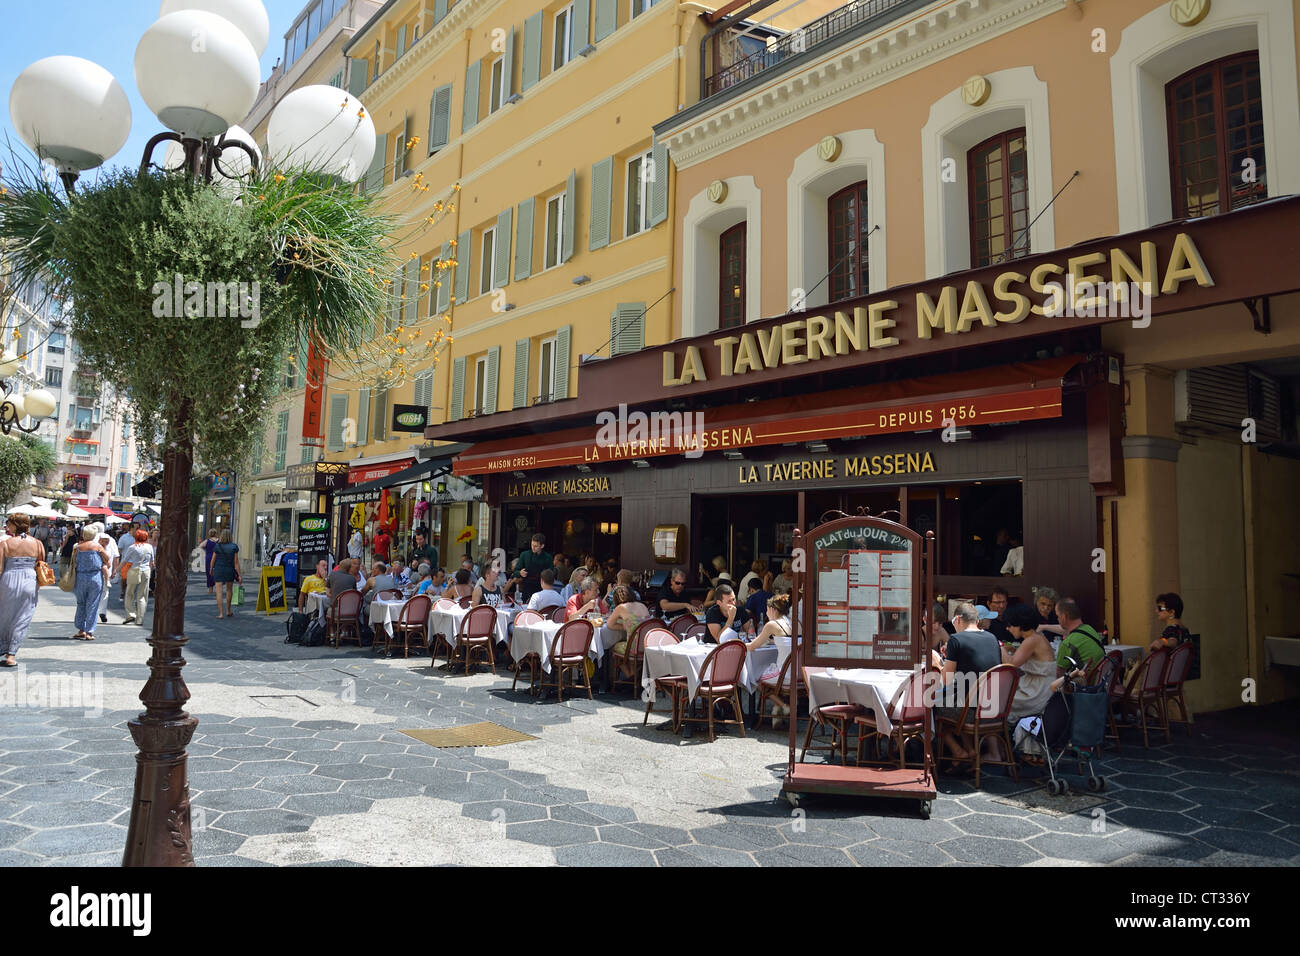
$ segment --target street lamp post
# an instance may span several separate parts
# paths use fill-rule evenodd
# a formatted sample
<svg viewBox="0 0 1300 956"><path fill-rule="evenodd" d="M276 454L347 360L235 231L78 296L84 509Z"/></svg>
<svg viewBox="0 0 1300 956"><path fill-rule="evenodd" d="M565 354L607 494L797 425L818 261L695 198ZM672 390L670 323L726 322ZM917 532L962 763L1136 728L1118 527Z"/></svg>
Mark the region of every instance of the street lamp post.
<svg viewBox="0 0 1300 956"><path fill-rule="evenodd" d="M163 166L172 171L185 170L196 180L221 186L258 170L262 158L248 134L234 125L249 113L256 99L260 76L259 59L270 30L261 0L163 0L159 18L144 33L135 53L134 73L141 96L166 130L150 138L139 167L146 174L158 145L169 143ZM186 749L198 723L184 708L190 694L181 675L188 538L184 509L166 504L188 500L193 452L170 444L164 454L164 506L160 527L158 599L151 638L150 676L140 695L146 711L128 724L139 749L132 810L123 862L127 866L193 866ZM34 63L17 78L10 97L11 117L21 138L57 170L70 196L81 172L97 167L120 149L130 133L131 115L125 92L107 70L77 57L52 57ZM268 144L279 167L355 181L367 170L375 149L375 129L367 111L348 94L333 87L311 86L294 91L277 106L268 123ZM38 391L26 395L26 410L33 415L54 410ZM189 420L170 423L183 433ZM172 598L163 601L164 584Z"/></svg>

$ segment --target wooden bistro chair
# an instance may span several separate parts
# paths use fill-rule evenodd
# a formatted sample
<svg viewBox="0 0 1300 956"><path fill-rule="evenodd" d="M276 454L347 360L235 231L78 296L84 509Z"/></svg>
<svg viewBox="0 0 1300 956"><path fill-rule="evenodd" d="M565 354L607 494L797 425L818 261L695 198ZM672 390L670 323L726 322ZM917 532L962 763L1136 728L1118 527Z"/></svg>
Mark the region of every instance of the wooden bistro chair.
<svg viewBox="0 0 1300 956"><path fill-rule="evenodd" d="M663 630L662 621L652 618L641 623L626 640L622 652L617 651L617 644L611 649L613 669L612 691L621 683L630 684L633 688L635 694L640 686L642 666L646 636L654 630Z"/></svg>
<svg viewBox="0 0 1300 956"><path fill-rule="evenodd" d="M661 691L669 695L672 708L672 725L675 733L680 727L680 718L681 704L688 686L686 677L682 675L668 675L654 679L652 688L647 691L647 704L642 726L646 725L657 695ZM651 630L646 636L643 648L643 661L645 649L680 643L678 636L668 629L661 626Z"/></svg>
<svg viewBox="0 0 1300 956"><path fill-rule="evenodd" d="M864 744L867 739L883 739L898 749L898 769L906 769L905 748L908 740L923 735L929 712L924 705L922 675L915 671L895 694L889 705L891 717L892 731L888 736L879 732L876 719L873 714L860 715L854 719L858 729L857 763L861 765L864 761Z"/></svg>
<svg viewBox="0 0 1300 956"><path fill-rule="evenodd" d="M439 632L431 635L431 656L435 662L440 649L445 648L448 666L450 669L454 651L448 635ZM455 601L443 597L439 597L434 601L433 610L446 613L455 610L458 606Z"/></svg>
<svg viewBox="0 0 1300 956"><path fill-rule="evenodd" d="M536 686L541 670L540 666L541 660L536 652L528 652L522 659L514 662L515 677L512 683L512 692L516 689L519 676L524 667L528 667L530 682L530 693L535 693ZM533 610L523 610L514 619L513 626L530 625L541 622L546 619L540 612Z"/></svg>
<svg viewBox="0 0 1300 956"><path fill-rule="evenodd" d="M1195 648L1191 641L1184 641L1171 650L1165 676L1162 709L1167 723L1179 723L1184 725L1190 737L1191 720L1183 695L1183 686L1189 674ZM1177 703L1181 717L1175 721L1170 714L1171 703Z"/></svg>
<svg viewBox="0 0 1300 956"><path fill-rule="evenodd" d="M741 738L745 736L743 715L739 695L742 674L748 652L744 641L735 640L720 644L711 651L702 664L699 681L694 697L689 702L702 701L707 712L707 722L710 742L715 741L715 723L738 726ZM714 714L715 702L726 701L733 710L734 720L717 720ZM683 717L680 722L705 723L705 718Z"/></svg>
<svg viewBox="0 0 1300 956"><path fill-rule="evenodd" d="M402 590L398 588L385 589L377 593L376 598L383 600L399 600L403 598L404 594Z"/></svg>
<svg viewBox="0 0 1300 956"><path fill-rule="evenodd" d="M546 612L550 622L564 624L566 620L567 609L565 605L558 605Z"/></svg>
<svg viewBox="0 0 1300 956"><path fill-rule="evenodd" d="M496 674L493 653L493 646L495 642L497 617L495 608L487 605L481 605L471 608L462 620L457 643L464 653L465 671L468 676L473 663L475 654L480 653L484 656L494 675Z"/></svg>
<svg viewBox="0 0 1300 956"><path fill-rule="evenodd" d="M429 649L427 630L432 601L427 594L414 596L401 609L398 620L394 626L393 642L401 638L405 657L409 657L409 650L413 638L416 642L418 647Z"/></svg>
<svg viewBox="0 0 1300 956"><path fill-rule="evenodd" d="M706 622L692 621L683 634L682 640L693 638L700 642L712 642L712 636Z"/></svg>
<svg viewBox="0 0 1300 956"><path fill-rule="evenodd" d="M778 675L759 681L758 715L755 726L756 730L764 717L768 717L774 728L777 717L775 710L769 714L764 710L768 702L788 707L790 720L797 721L797 700L791 695L791 682L790 673L794 656L793 649L784 662ZM798 699L807 699L807 686L801 682L798 687Z"/></svg>
<svg viewBox="0 0 1300 956"><path fill-rule="evenodd" d="M334 647L339 647L345 633L351 633L351 639L361 645L360 614L363 601L361 593L354 590L347 590L336 596L330 607L327 623L327 636L332 642Z"/></svg>
<svg viewBox="0 0 1300 956"><path fill-rule="evenodd" d="M957 719L939 717L937 731L939 737L938 760L943 760L945 729L974 738L975 786L978 790L982 763L1008 767L1014 780L1018 781L1018 774L1008 719L1019 680L1019 670L1009 664L1000 664L979 675L974 700L967 700ZM988 737L1000 740L1006 752L1004 760L989 760L982 757L982 744ZM987 715L982 712L981 701L988 700L995 713Z"/></svg>
<svg viewBox="0 0 1300 956"><path fill-rule="evenodd" d="M667 626L680 640L685 638L687 630L694 625L698 623L694 616L688 613L682 613Z"/></svg>
<svg viewBox="0 0 1300 956"><path fill-rule="evenodd" d="M866 713L866 709L857 704L847 703L832 703L809 709L809 722L799 762L804 761L809 750L839 752L843 763L847 766L847 739L849 726ZM825 746L812 744L815 728L830 729L832 733L830 745ZM802 685L809 686L808 670L804 668Z"/></svg>
<svg viewBox="0 0 1300 956"><path fill-rule="evenodd" d="M1169 659L1169 651L1161 647L1149 652L1132 676L1121 700L1121 707L1124 713L1134 710L1140 721L1145 748L1150 748L1147 720L1148 710L1154 707L1168 744L1171 739L1164 702L1165 682Z"/></svg>
<svg viewBox="0 0 1300 956"><path fill-rule="evenodd" d="M580 674L590 700L594 699L587 664L592 640L595 634L595 629L591 622L583 618L570 621L563 624L553 639L549 653L551 672L555 679L554 686L543 681L539 686L556 688L558 699L562 703L564 679L567 672L575 670Z"/></svg>

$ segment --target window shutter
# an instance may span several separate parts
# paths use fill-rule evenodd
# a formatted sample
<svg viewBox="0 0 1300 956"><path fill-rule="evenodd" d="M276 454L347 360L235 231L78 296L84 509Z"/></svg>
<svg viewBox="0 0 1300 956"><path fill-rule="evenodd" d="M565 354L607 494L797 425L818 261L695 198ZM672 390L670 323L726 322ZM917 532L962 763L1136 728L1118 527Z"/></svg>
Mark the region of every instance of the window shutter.
<svg viewBox="0 0 1300 956"><path fill-rule="evenodd" d="M528 400L527 394L531 343L529 339L520 339L516 343L513 390L513 409L526 408Z"/></svg>
<svg viewBox="0 0 1300 956"><path fill-rule="evenodd" d="M558 329L554 356L555 368L555 390L551 400L568 398L569 361L571 332L571 325Z"/></svg>
<svg viewBox="0 0 1300 956"><path fill-rule="evenodd" d="M419 259L411 259L408 263L406 269L406 277L401 324L409 326L416 323L418 315L420 265Z"/></svg>
<svg viewBox="0 0 1300 956"><path fill-rule="evenodd" d="M369 192L382 190L384 183L385 167L388 148L388 135L377 135L375 153L365 179L365 190Z"/></svg>
<svg viewBox="0 0 1300 956"><path fill-rule="evenodd" d="M433 382L433 371L428 371L416 376L413 400L414 404L430 413L431 420L431 413Z"/></svg>
<svg viewBox="0 0 1300 956"><path fill-rule="evenodd" d="M275 472L285 469L287 450L289 415L289 411L283 411L278 414L277 419L276 447L274 468Z"/></svg>
<svg viewBox="0 0 1300 956"><path fill-rule="evenodd" d="M540 80L542 41L543 12L539 11L527 18L524 25L523 61L521 77L521 91L526 91Z"/></svg>
<svg viewBox="0 0 1300 956"><path fill-rule="evenodd" d="M459 234L457 243L456 252L457 263L455 281L455 303L462 303L468 299L469 293L472 253L471 246L472 233L469 229Z"/></svg>
<svg viewBox="0 0 1300 956"><path fill-rule="evenodd" d="M581 50L588 46L591 26L590 0L575 0L573 11L573 54L578 55Z"/></svg>
<svg viewBox="0 0 1300 956"><path fill-rule="evenodd" d="M644 321L645 305L642 301L635 303L619 303L611 316L611 357L641 350L644 345Z"/></svg>
<svg viewBox="0 0 1300 956"><path fill-rule="evenodd" d="M653 177L651 181L649 193L650 215L650 223L652 227L666 220L668 215L669 158L666 144L656 142L652 145L651 160L653 167Z"/></svg>
<svg viewBox="0 0 1300 956"><path fill-rule="evenodd" d="M595 0L595 20L593 38L595 42L599 42L614 32L617 27L617 0Z"/></svg>
<svg viewBox="0 0 1300 956"><path fill-rule="evenodd" d="M343 430L343 421L347 417L348 407L348 394L330 395L330 409L327 442L327 450L332 451L344 451Z"/></svg>
<svg viewBox="0 0 1300 956"><path fill-rule="evenodd" d="M385 320L385 333L391 333L401 323L401 314L404 277L403 270L399 269L393 278L389 290L389 303L388 310Z"/></svg>
<svg viewBox="0 0 1300 956"><path fill-rule="evenodd" d="M535 199L529 198L520 203L518 209L517 229L515 241L515 260L514 279L519 280L528 278L531 273Z"/></svg>
<svg viewBox="0 0 1300 956"><path fill-rule="evenodd" d="M591 201L589 231L589 249L594 251L608 245L610 237L610 212L612 201L612 188L613 158L609 157L593 165L591 181Z"/></svg>
<svg viewBox="0 0 1300 956"><path fill-rule="evenodd" d="M297 373L297 387L305 387L308 385L307 380L307 364L309 348L307 344L300 342L296 347Z"/></svg>
<svg viewBox="0 0 1300 956"><path fill-rule="evenodd" d="M399 58L404 54L407 48L407 26L404 25L399 28L397 35L397 46L396 57Z"/></svg>
<svg viewBox="0 0 1300 956"><path fill-rule="evenodd" d="M503 63L503 72L504 88L502 98L502 105L513 94L515 89L513 79L514 71L515 39L516 29L512 27L507 31L506 46Z"/></svg>
<svg viewBox="0 0 1300 956"><path fill-rule="evenodd" d="M376 441L386 440L388 436L388 389L376 390L374 398L374 436Z"/></svg>
<svg viewBox="0 0 1300 956"><path fill-rule="evenodd" d="M359 390L359 395L356 433L356 445L361 446L369 443L370 429L371 391L368 387Z"/></svg>
<svg viewBox="0 0 1300 956"><path fill-rule="evenodd" d="M410 117L406 115L401 133L402 139L395 146L395 152L393 181L395 182L403 175L407 168L407 157L409 152L407 145L410 141L412 131Z"/></svg>
<svg viewBox="0 0 1300 956"><path fill-rule="evenodd" d="M465 133L477 123L479 116L479 83L481 62L477 61L470 65L466 72L466 84L464 94L462 132Z"/></svg>
<svg viewBox="0 0 1300 956"><path fill-rule="evenodd" d="M429 155L447 145L450 138L450 116L452 97L452 86L448 84L436 89L431 100L429 139Z"/></svg>
<svg viewBox="0 0 1300 956"><path fill-rule="evenodd" d="M440 271L437 278L440 283L436 288L436 311L439 316L446 313L450 305L451 291L453 279L452 268L448 267ZM441 261L446 262L452 258L452 248L450 242L445 242L442 247L440 255Z"/></svg>
<svg viewBox="0 0 1300 956"><path fill-rule="evenodd" d="M260 428L254 433L254 441L250 463L252 474L256 475L260 475L262 471L263 447L264 437Z"/></svg>
<svg viewBox="0 0 1300 956"><path fill-rule="evenodd" d="M451 405L448 421L459 421L463 416L466 363L466 357L458 357L453 362Z"/></svg>
<svg viewBox="0 0 1300 956"><path fill-rule="evenodd" d="M504 288L510 282L510 255L513 208L508 207L498 215L494 244L494 272L496 280L496 288Z"/></svg>
<svg viewBox="0 0 1300 956"><path fill-rule="evenodd" d="M576 170L572 170L567 178L563 204L563 230L560 260L566 262L572 259L574 251L574 236L576 177Z"/></svg>
<svg viewBox="0 0 1300 956"><path fill-rule="evenodd" d="M349 58L348 63L349 76L348 83L348 92L354 97L360 97L368 85L368 61L363 59Z"/></svg>
<svg viewBox="0 0 1300 956"><path fill-rule="evenodd" d="M497 410L499 385L499 363L501 350L500 346L494 346L489 350L487 358L485 391L483 412L487 414L495 413Z"/></svg>
<svg viewBox="0 0 1300 956"><path fill-rule="evenodd" d="M448 0L435 0L434 7L433 22L435 26L448 15Z"/></svg>

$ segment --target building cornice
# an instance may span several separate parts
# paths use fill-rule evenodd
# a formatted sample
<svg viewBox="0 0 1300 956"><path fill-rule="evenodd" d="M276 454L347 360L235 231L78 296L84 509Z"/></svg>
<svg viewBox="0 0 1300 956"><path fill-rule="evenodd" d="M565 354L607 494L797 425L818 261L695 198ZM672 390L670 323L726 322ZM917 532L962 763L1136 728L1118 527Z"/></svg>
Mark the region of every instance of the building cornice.
<svg viewBox="0 0 1300 956"><path fill-rule="evenodd" d="M464 2L456 4L440 22L424 35L360 94L360 99L374 117L413 75L432 65L439 57L447 52L447 44L454 38L460 40L473 21L487 18L491 13L504 4L504 0L497 0L493 3L483 4Z"/></svg>
<svg viewBox="0 0 1300 956"><path fill-rule="evenodd" d="M667 142L675 164L680 170L707 160L757 136L767 134L806 118L808 114L850 99L1038 19L1064 9L1063 0L949 0L820 55L803 68L774 77L769 83L721 103L714 109L694 117L675 130L671 118L658 125L661 140Z"/></svg>

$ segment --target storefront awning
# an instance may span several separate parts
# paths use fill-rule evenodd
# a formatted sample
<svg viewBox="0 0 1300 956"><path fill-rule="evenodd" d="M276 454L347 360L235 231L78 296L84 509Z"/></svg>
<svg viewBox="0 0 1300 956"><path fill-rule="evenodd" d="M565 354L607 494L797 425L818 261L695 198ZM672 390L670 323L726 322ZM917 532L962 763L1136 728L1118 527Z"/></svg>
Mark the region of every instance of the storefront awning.
<svg viewBox="0 0 1300 956"><path fill-rule="evenodd" d="M720 407L697 412L627 412L624 405L617 419L612 412L604 423L554 433L528 445L515 438L478 443L454 460L455 475L493 474L586 464L591 465L690 453L717 452L756 446L936 430L951 424L956 428L1060 417L1063 376L1084 360L1078 356L1062 357L787 398Z"/></svg>
<svg viewBox="0 0 1300 956"><path fill-rule="evenodd" d="M443 455L417 462L403 469L370 482L355 486L337 494L334 499L336 504L349 505L378 501L383 490L451 473L453 457L457 452L470 447L466 445L448 446Z"/></svg>

